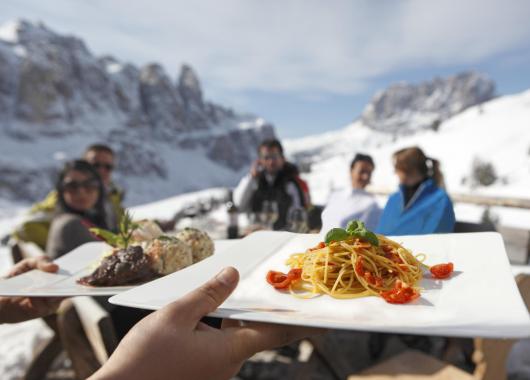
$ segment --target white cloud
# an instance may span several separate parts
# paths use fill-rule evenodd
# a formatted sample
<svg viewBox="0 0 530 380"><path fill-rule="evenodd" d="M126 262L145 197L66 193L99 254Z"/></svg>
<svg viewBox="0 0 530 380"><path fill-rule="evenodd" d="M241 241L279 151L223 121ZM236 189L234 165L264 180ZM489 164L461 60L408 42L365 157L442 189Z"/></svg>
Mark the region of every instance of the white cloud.
<svg viewBox="0 0 530 380"><path fill-rule="evenodd" d="M160 61L174 76L182 62L188 62L195 67L211 92L260 90L265 91L356 93L362 91L371 79L403 69L479 63L500 53L530 48L530 24L526 21L530 13L530 2L522 0L505 1L499 0L401 1L397 2L300 0L294 1L205 0L189 1L155 0L145 1L117 0L48 0L4 0L0 21L17 17L42 20L52 28L76 34L85 39L97 54L111 53L119 58L142 64L151 61Z"/></svg>

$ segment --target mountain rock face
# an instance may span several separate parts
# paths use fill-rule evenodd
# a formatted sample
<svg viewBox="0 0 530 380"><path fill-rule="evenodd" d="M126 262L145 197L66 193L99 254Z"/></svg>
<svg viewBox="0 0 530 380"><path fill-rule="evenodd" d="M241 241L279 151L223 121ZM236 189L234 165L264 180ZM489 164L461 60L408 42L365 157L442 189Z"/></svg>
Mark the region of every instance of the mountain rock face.
<svg viewBox="0 0 530 380"><path fill-rule="evenodd" d="M44 180L61 165L56 160L78 157L89 143L106 143L116 149L118 160L117 177L127 184L131 177L149 177L166 190L157 192L158 196L173 195L183 189L192 190L204 186L231 185L254 158L257 145L262 139L274 137L274 128L262 119L251 115L242 115L204 99L199 79L191 67L184 64L176 81L158 64L150 64L140 68L110 56L95 57L81 39L56 33L43 25L18 20L0 26L0 149L5 152L0 157L0 196L10 199L33 200L45 194L53 183L53 178ZM186 170L216 171L217 175L210 183L204 178L201 183L186 184ZM40 186L27 185L28 191L15 191L20 181L31 182L34 177ZM138 195L136 201L152 200L151 194ZM179 181L178 187L171 179Z"/></svg>
<svg viewBox="0 0 530 380"><path fill-rule="evenodd" d="M395 134L407 134L419 130L431 128L436 130L441 122L469 107L482 103L491 99L495 96L495 85L493 81L482 75L472 72L466 72L445 78L438 78L415 85L404 83L395 84L383 91L377 93L363 111L361 118L363 124L375 130Z"/></svg>

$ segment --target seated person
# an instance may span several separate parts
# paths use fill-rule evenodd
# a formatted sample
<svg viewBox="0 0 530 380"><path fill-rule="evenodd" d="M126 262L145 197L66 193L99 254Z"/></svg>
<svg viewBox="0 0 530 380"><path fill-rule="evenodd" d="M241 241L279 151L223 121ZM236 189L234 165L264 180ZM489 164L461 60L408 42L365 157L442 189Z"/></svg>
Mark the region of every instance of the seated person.
<svg viewBox="0 0 530 380"><path fill-rule="evenodd" d="M117 230L118 216L122 214L123 208L122 204L124 196L124 192L115 185L112 180L112 172L114 168L114 163L115 159L113 150L108 146L101 144L93 144L86 149L82 159L93 165L103 182L105 191L104 205L106 214L106 223L109 229L115 231ZM54 190L48 194L44 200L36 204L32 208L32 212L40 212L54 213L57 202L57 192Z"/></svg>
<svg viewBox="0 0 530 380"><path fill-rule="evenodd" d="M258 213L262 211L265 202L276 202L278 211L278 217L273 226L273 230L284 230L287 225L287 215L291 209L307 207L306 200L308 199L300 183L296 167L285 160L281 143L275 139L262 141L258 148L258 158L253 164L249 174L242 179L234 192L234 202L241 212Z"/></svg>
<svg viewBox="0 0 530 380"><path fill-rule="evenodd" d="M87 162L82 160L74 160L66 164L59 176L56 187L57 195L57 204L55 214L51 224L46 250L47 255L51 258L55 259L69 252L85 243L98 240L89 230L91 227L106 228L104 201L104 184L95 168ZM96 302L109 312L118 338L122 338L132 326L149 313L148 311L117 306L107 302L107 297L95 297ZM76 353L84 351L78 346L85 344L75 339L71 340L66 337L63 342L64 347L70 358L83 368L85 357ZM73 336L75 331L70 332L69 328L76 328L66 324L63 328L65 336ZM98 259L98 253L95 253L94 260ZM74 307L72 304L67 307Z"/></svg>
<svg viewBox="0 0 530 380"><path fill-rule="evenodd" d="M327 204L322 213L322 231L326 232L331 229L337 227L345 228L348 222L352 220L358 220L363 221L368 229L374 230L378 223L381 211L373 195L364 190L370 182L371 176L375 166L372 158L368 155L360 154L356 154L350 165L350 171L352 188L345 189L341 191L336 191L331 194Z"/></svg>
<svg viewBox="0 0 530 380"><path fill-rule="evenodd" d="M76 160L67 163L60 174L56 185L57 201L56 210L51 225L46 248L47 255L52 258L57 258L85 243L97 240L89 231L89 227L107 228L105 216L104 201L104 185L98 173L92 165L82 160Z"/></svg>
<svg viewBox="0 0 530 380"><path fill-rule="evenodd" d="M111 148L105 145L95 144L88 147L84 154L84 160L93 165L103 181L105 191L104 204L106 219L106 224L109 230L116 231L117 229L119 216L123 212L123 208L122 204L124 196L124 192L117 188L112 181L112 171L114 167L114 153ZM52 190L43 201L37 203L31 208L29 218L20 225L12 235L17 239L24 241L30 241L38 245L41 249L45 250L51 221L56 210L57 202L57 190Z"/></svg>
<svg viewBox="0 0 530 380"><path fill-rule="evenodd" d="M394 167L400 183L399 190L389 196L376 231L385 235L405 235L439 233L446 233L454 231L455 217L452 202L443 188L443 177L437 160L427 157L419 147L411 147L399 151L394 154Z"/></svg>

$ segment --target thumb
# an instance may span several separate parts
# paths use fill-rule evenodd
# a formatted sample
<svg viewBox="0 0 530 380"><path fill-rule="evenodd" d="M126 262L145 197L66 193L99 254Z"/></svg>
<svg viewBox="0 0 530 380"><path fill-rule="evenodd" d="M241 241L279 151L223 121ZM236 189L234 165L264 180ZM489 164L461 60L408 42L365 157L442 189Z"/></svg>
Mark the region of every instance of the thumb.
<svg viewBox="0 0 530 380"><path fill-rule="evenodd" d="M201 318L217 309L217 307L223 303L234 290L239 280L239 274L235 268L231 267L227 267L213 278L195 290L189 293L177 301L167 306L170 317L178 318L185 323L189 322L189 326L195 327L197 323Z"/></svg>
<svg viewBox="0 0 530 380"><path fill-rule="evenodd" d="M58 271L59 267L58 265L45 259L41 260L37 259L37 269L47 272L54 273Z"/></svg>

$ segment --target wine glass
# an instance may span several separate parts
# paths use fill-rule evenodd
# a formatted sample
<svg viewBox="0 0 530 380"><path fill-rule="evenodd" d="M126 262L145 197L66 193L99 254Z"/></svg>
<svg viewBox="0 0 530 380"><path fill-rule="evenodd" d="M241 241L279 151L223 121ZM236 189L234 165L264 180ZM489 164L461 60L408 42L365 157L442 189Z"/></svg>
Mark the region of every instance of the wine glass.
<svg viewBox="0 0 530 380"><path fill-rule="evenodd" d="M288 213L287 218L287 229L292 232L303 233L308 233L307 218L307 213L305 209L298 207L295 208L291 208Z"/></svg>
<svg viewBox="0 0 530 380"><path fill-rule="evenodd" d="M263 202L260 219L267 230L274 230L274 224L278 219L279 215L278 206L278 202L268 200Z"/></svg>

